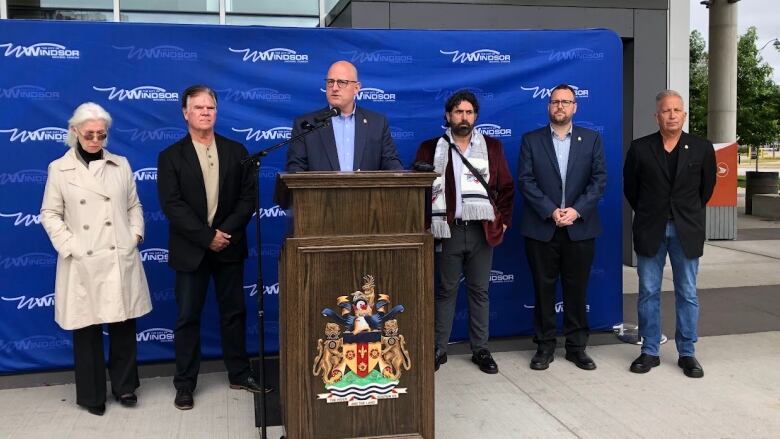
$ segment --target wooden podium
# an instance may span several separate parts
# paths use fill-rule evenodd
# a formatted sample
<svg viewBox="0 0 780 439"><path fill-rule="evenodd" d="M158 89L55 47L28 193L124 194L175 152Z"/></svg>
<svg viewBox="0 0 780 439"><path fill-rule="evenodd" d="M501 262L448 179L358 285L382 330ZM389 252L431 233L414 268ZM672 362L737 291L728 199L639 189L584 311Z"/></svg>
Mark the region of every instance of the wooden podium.
<svg viewBox="0 0 780 439"><path fill-rule="evenodd" d="M292 210L292 235L286 238L279 263L280 299L280 386L283 421L288 439L373 437L434 438L433 238L425 229L425 211L431 200L426 194L437 174L377 171L348 173L334 172L312 172L280 175L280 181L290 198Z"/></svg>

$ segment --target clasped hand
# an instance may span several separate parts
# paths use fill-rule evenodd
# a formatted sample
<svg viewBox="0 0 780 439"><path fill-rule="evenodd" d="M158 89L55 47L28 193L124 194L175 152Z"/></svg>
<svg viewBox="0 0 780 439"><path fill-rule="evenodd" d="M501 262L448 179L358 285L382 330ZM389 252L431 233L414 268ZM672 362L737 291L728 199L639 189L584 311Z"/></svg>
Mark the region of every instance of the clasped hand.
<svg viewBox="0 0 780 439"><path fill-rule="evenodd" d="M231 235L225 233L218 229L217 229L214 237L209 245L209 249L215 252L219 252L225 249L230 243L229 239L231 238Z"/></svg>
<svg viewBox="0 0 780 439"><path fill-rule="evenodd" d="M559 208L554 210L552 214L552 218L555 222L557 227L564 227L572 225L579 216L578 212L572 207L561 209Z"/></svg>

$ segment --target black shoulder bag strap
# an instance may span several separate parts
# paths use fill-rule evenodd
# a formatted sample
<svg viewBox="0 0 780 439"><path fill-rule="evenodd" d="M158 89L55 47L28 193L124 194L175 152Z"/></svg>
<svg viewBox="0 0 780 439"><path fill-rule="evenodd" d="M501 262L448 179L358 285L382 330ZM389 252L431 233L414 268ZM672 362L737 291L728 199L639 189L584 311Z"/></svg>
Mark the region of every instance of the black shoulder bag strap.
<svg viewBox="0 0 780 439"><path fill-rule="evenodd" d="M483 186L487 194L490 201L495 205L496 201L497 195L492 193L487 183L481 173L477 171L464 155L460 152L458 147L451 141L449 137L446 134L441 137L448 143L450 148L456 152L460 157L463 163L469 170L478 180Z"/></svg>

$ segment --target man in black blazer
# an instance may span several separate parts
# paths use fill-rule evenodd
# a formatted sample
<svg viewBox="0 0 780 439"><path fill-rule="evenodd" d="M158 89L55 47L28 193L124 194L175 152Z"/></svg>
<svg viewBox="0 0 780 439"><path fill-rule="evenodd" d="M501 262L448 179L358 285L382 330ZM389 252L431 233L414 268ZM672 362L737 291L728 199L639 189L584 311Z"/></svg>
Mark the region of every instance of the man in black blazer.
<svg viewBox="0 0 780 439"><path fill-rule="evenodd" d="M682 98L675 90L665 90L656 96L656 118L660 131L632 141L624 166L624 195L634 211L633 227L634 247L637 254L637 271L639 279L638 313L639 321L639 334L643 339L641 354L631 365L630 370L636 373L645 373L660 364L659 351L661 332L660 295L664 264L668 253L673 273L676 307L676 323L675 342L679 354L678 365L688 377L696 378L703 377L703 369L695 357L694 344L697 340L697 327L699 311L696 284L699 257L704 253L706 204L713 193L716 177L716 162L712 142L681 131L686 117Z"/></svg>
<svg viewBox="0 0 780 439"><path fill-rule="evenodd" d="M532 370L545 370L553 360L556 343L556 285L559 279L562 285L566 358L581 369L594 370L597 366L585 351L589 335L586 292L595 248L595 239L602 231L597 206L606 186L606 172L603 146L600 136L597 132L573 125L572 118L578 108L574 91L569 85L561 84L553 88L548 106L550 125L523 134L519 164L519 187L524 199L520 228L525 238L526 253L532 273L535 296L534 312L536 353L529 364Z"/></svg>
<svg viewBox="0 0 780 439"><path fill-rule="evenodd" d="M177 391L174 403L178 409L192 409L194 402L192 394L196 386L200 363L200 320L210 278L214 279L217 301L219 306L222 350L231 388L262 391L251 375L246 346L245 332L246 314L243 290L243 265L247 255L246 227L253 213L255 182L251 170L239 163L248 153L245 146L214 133L217 99L213 90L206 86L196 85L185 90L182 97L182 111L188 126L189 134L160 153L158 160L158 193L161 206L169 222L169 265L176 271L175 290L178 312L174 334L176 361L175 387Z"/></svg>
<svg viewBox="0 0 780 439"><path fill-rule="evenodd" d="M312 133L289 145L286 168L287 172L316 171L399 170L403 168L389 130L388 122L383 115L356 106L355 97L361 85L358 80L356 67L347 61L338 61L331 66L324 82L328 107L298 117L293 121L292 134L293 138L319 123L316 119L321 117L333 109L338 109L339 115L333 117L328 121L329 125Z"/></svg>

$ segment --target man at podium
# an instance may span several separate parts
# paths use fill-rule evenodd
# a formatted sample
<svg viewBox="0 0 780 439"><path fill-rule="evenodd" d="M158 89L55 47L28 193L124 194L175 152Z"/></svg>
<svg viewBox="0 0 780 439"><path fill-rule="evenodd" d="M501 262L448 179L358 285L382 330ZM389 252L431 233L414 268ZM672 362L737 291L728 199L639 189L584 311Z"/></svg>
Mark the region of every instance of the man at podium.
<svg viewBox="0 0 780 439"><path fill-rule="evenodd" d="M347 61L338 61L331 66L324 81L325 90L328 107L297 117L292 125L292 138L321 124L328 125L290 144L288 151L286 168L287 172L316 171L399 170L403 169L394 143L391 136L387 120L383 115L356 106L355 97L361 88L356 67Z"/></svg>

